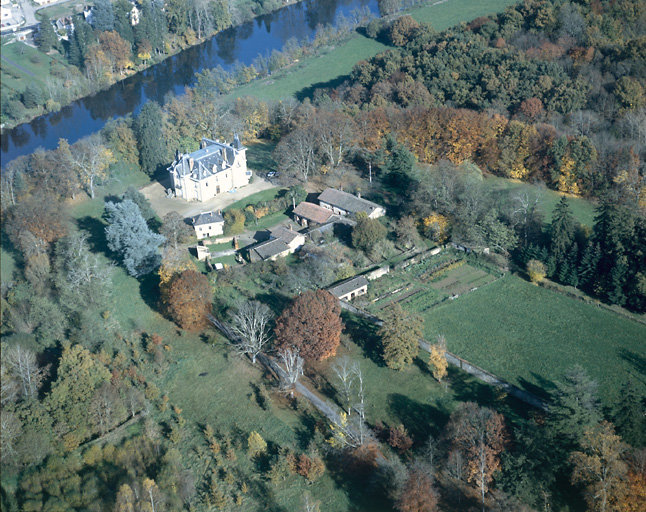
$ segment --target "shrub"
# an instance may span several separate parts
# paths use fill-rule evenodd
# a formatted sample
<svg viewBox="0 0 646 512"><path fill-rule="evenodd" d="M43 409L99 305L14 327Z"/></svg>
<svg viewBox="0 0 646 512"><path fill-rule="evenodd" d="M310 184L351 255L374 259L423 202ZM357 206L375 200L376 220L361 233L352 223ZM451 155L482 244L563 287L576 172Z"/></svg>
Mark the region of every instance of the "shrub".
<svg viewBox="0 0 646 512"><path fill-rule="evenodd" d="M248 452L250 457L256 457L265 454L267 450L267 443L258 432L252 431L249 436L247 441L248 443Z"/></svg>
<svg viewBox="0 0 646 512"><path fill-rule="evenodd" d="M527 264L527 272L532 283L537 284L541 282L546 276L546 270L545 265L540 261L535 259L531 259Z"/></svg>
<svg viewBox="0 0 646 512"><path fill-rule="evenodd" d="M406 429L402 423L396 427L390 427L389 433L388 444L392 447L397 450L401 453L408 451L412 446L413 442Z"/></svg>

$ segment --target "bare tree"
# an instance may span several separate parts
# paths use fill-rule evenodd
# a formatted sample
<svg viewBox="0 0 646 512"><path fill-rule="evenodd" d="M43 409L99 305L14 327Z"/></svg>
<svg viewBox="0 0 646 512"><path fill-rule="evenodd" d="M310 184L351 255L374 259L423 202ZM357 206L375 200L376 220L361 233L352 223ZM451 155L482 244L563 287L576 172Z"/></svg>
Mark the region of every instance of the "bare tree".
<svg viewBox="0 0 646 512"><path fill-rule="evenodd" d="M5 364L9 372L19 381L22 395L28 398L34 398L44 377L44 369L39 367L37 363L36 356L34 352L19 345L16 345L4 351L6 354Z"/></svg>
<svg viewBox="0 0 646 512"><path fill-rule="evenodd" d="M332 369L340 382L340 392L342 404L349 414L351 413L353 397L353 387L355 375L354 368L356 364L351 362L347 356L340 359L341 360L332 365Z"/></svg>
<svg viewBox="0 0 646 512"><path fill-rule="evenodd" d="M320 512L320 501L314 500L309 492L305 492L303 495L303 507L302 512Z"/></svg>
<svg viewBox="0 0 646 512"><path fill-rule="evenodd" d="M354 373L357 385L356 396L356 401L353 407L357 414L355 422L358 432L358 437L359 445L363 445L366 441L368 432L365 420L365 401L364 384L362 372L358 363L355 363L353 367L353 373Z"/></svg>
<svg viewBox="0 0 646 512"><path fill-rule="evenodd" d="M287 173L291 173L301 177L303 181L307 182L309 175L315 170L317 163L316 149L317 141L317 137L314 129L310 126L304 126L295 130L285 137L277 147L274 153L274 157L283 171Z"/></svg>
<svg viewBox="0 0 646 512"><path fill-rule="evenodd" d="M335 110L320 110L316 118L316 127L317 141L320 152L323 154L331 167L337 167L341 162L346 151L351 147L351 143L355 136L355 128L354 123L351 117L345 114L339 109Z"/></svg>
<svg viewBox="0 0 646 512"><path fill-rule="evenodd" d="M18 418L10 411L4 410L0 412L0 454L5 465L10 457L14 456L16 452L15 448L16 440L20 435L22 430L22 426Z"/></svg>
<svg viewBox="0 0 646 512"><path fill-rule="evenodd" d="M252 360L252 364L255 364L258 355L268 343L271 338L271 334L269 324L273 316L271 311L268 306L257 301L250 301L243 303L232 317L231 330L241 339L237 347L240 352L250 356Z"/></svg>
<svg viewBox="0 0 646 512"><path fill-rule="evenodd" d="M285 390L290 390L291 397L293 395L293 389L297 383L299 378L303 375L303 365L304 359L300 357L298 348L294 347L283 349L279 354L279 356L281 363L280 367L283 372L281 376L281 387Z"/></svg>
<svg viewBox="0 0 646 512"><path fill-rule="evenodd" d="M70 162L72 167L79 175L80 181L84 183L91 198L95 199L95 186L107 177L107 171L108 167L113 160L113 156L111 152L103 143L99 135L95 135L82 139L70 147Z"/></svg>
<svg viewBox="0 0 646 512"><path fill-rule="evenodd" d="M132 385L127 387L125 393L125 403L132 418L144 407L145 403L144 395L138 388Z"/></svg>

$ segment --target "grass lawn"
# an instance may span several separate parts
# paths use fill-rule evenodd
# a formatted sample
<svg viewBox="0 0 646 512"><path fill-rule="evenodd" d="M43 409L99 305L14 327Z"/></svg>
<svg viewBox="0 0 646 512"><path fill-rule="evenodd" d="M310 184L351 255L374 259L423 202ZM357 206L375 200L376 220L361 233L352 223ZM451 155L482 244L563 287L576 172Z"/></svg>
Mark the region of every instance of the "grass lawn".
<svg viewBox="0 0 646 512"><path fill-rule="evenodd" d="M517 4L519 2L512 0L480 0L475 2L472 0L451 0L433 5L436 2L429 2L429 4L416 8L410 11L410 15L419 22L430 23L435 30L440 31L465 21L469 21L478 17L497 13L503 11L508 6Z"/></svg>
<svg viewBox="0 0 646 512"><path fill-rule="evenodd" d="M552 213L562 196L559 192L540 186L500 177L487 177L484 181L485 186L489 187L493 191L509 191L528 192L531 198L534 194L538 194L539 198L539 203L545 216L545 222L551 222ZM595 204L585 199L577 197L569 197L568 201L572 213L579 223L586 226L592 227L594 223L595 209Z"/></svg>
<svg viewBox="0 0 646 512"><path fill-rule="evenodd" d="M274 170L278 167L272 157L272 153L276 147L276 143L265 141L259 141L249 144L248 143L247 158L247 162L248 168L257 171L265 171Z"/></svg>
<svg viewBox="0 0 646 512"><path fill-rule="evenodd" d="M19 92L24 91L28 84L35 82L45 91L46 80L50 77L49 70L53 64L65 67L69 66L65 62L62 56L56 53L50 56L21 42L16 42L2 47L2 58L1 77L3 87L8 87Z"/></svg>
<svg viewBox="0 0 646 512"><path fill-rule="evenodd" d="M260 202L273 200L283 189L279 187L275 187L270 189L264 190L248 196L226 207L224 210L235 209L243 210L246 206Z"/></svg>
<svg viewBox="0 0 646 512"><path fill-rule="evenodd" d="M447 390L434 379L428 365L428 354L422 350L411 366L401 371L389 370L381 360L379 340L376 327L360 317L344 312L345 333L344 340L335 358L320 365L320 370L326 380L325 384L337 388L338 380L331 368L335 361L345 356L359 363L364 377L367 403L366 416L369 424L374 425L378 420L391 427L403 422L418 446L425 442L429 434L436 436L441 432L450 414L459 402L469 400L493 407L504 412L512 418L525 414L528 409L522 403L500 397L494 388L483 383L456 368L449 367L449 379L451 383ZM335 392L328 387L327 395L335 396Z"/></svg>
<svg viewBox="0 0 646 512"><path fill-rule="evenodd" d="M36 17L41 20L52 19L57 19L64 16L69 16L69 15L82 12L84 5L91 6L95 4L92 1L88 2L78 3L74 1L70 1L41 9L36 12Z"/></svg>
<svg viewBox="0 0 646 512"><path fill-rule="evenodd" d="M607 406L613 404L621 386L631 375L646 393L646 326L619 316L611 312L531 284L514 275L509 275L483 288L431 309L424 313L426 338L434 339L437 334L445 334L450 351L525 389L540 394L553 389L553 382L561 378L566 370L574 364L581 364L591 376L599 382L602 399Z"/></svg>

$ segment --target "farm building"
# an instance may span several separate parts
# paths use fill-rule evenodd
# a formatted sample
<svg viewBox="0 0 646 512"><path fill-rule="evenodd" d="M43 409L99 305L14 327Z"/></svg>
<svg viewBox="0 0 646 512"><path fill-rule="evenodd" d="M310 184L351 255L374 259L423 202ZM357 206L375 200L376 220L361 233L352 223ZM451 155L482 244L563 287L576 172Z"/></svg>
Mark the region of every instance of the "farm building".
<svg viewBox="0 0 646 512"><path fill-rule="evenodd" d="M345 280L329 288L328 291L340 300L351 300L356 297L367 293L368 281L364 276L356 276Z"/></svg>
<svg viewBox="0 0 646 512"><path fill-rule="evenodd" d="M305 236L297 231L282 227L273 228L269 233L269 239L259 243L250 248L248 252L249 260L252 262L269 260L274 261L279 257L284 257L295 252L300 247L305 244Z"/></svg>
<svg viewBox="0 0 646 512"><path fill-rule="evenodd" d="M319 195L318 200L320 206L329 210L338 215L345 215L356 214L360 212L365 212L369 218L374 219L385 215L385 209L381 206L375 203L349 193L335 189L328 188Z"/></svg>
<svg viewBox="0 0 646 512"><path fill-rule="evenodd" d="M223 234L224 223L224 219L220 212L204 212L190 219L195 231L198 240Z"/></svg>
<svg viewBox="0 0 646 512"><path fill-rule="evenodd" d="M334 214L331 210L310 202L302 201L293 211L294 220L302 226L304 227L320 225L327 223Z"/></svg>

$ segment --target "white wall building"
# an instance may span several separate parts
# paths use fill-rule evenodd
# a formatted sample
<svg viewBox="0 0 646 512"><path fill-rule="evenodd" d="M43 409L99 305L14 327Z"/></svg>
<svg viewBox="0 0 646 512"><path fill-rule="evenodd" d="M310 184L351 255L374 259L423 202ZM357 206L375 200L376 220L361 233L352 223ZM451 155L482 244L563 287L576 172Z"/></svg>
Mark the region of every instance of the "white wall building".
<svg viewBox="0 0 646 512"><path fill-rule="evenodd" d="M232 144L202 138L201 149L189 154L182 154L177 152L175 160L168 169L171 177L171 184L176 196L189 201L207 201L221 194L248 184L253 173L247 168L246 157L246 150L236 135Z"/></svg>

